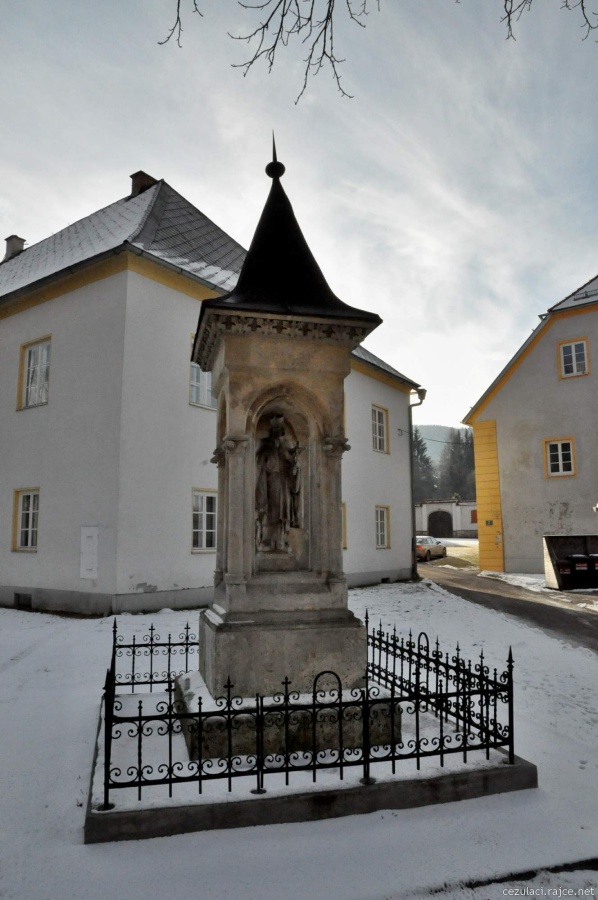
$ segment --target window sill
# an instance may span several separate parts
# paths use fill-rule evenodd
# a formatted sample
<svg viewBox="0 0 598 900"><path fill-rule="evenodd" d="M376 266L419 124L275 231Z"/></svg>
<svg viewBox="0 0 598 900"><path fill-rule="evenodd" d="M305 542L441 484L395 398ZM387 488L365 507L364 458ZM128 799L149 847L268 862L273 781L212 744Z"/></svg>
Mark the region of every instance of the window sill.
<svg viewBox="0 0 598 900"><path fill-rule="evenodd" d="M216 553L216 548L206 548L204 549L192 549L191 552L193 554L212 554Z"/></svg>
<svg viewBox="0 0 598 900"><path fill-rule="evenodd" d="M26 406L24 405L16 407L16 411L20 411L38 408L48 406L48 401L43 401L45 402L30 405Z"/></svg>
<svg viewBox="0 0 598 900"><path fill-rule="evenodd" d="M37 552L37 548L25 548L13 547L11 552L15 553L32 554L36 554Z"/></svg>
<svg viewBox="0 0 598 900"><path fill-rule="evenodd" d="M204 404L196 403L192 401L189 401L189 405L194 407L213 411L213 412L217 412L217 408L213 406Z"/></svg>

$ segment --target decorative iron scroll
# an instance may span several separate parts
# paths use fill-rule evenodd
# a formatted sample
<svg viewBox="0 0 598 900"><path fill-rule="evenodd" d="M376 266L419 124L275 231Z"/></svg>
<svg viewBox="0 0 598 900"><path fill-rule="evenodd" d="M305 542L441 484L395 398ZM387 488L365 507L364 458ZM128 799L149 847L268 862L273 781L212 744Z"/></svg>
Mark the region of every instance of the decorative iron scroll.
<svg viewBox="0 0 598 900"><path fill-rule="evenodd" d="M362 785L374 782L372 771L381 765L394 774L402 760L415 759L418 770L425 757L437 757L442 767L447 754L460 754L466 763L469 753L507 748L509 763L514 764L513 701L513 658L510 650L505 671L489 668L481 651L478 662L463 659L458 646L453 654L441 651L438 640L432 645L425 633L403 637L370 624L366 613L368 656L363 687L344 691L338 674L325 669L314 678L312 691L304 695L292 690L292 682L286 677L275 697L242 698L236 695L230 678L223 687L224 694L208 707L197 697L195 708L183 702L175 680L189 671L199 645L187 624L178 641L160 639L153 626L141 641L124 642L114 623L112 656L104 688L104 809L112 808L111 796L116 789L135 789L140 799L143 789L166 784L171 797L174 784L194 782L200 794L208 780L223 779L231 791L234 779L250 777L254 792L264 793L267 779L277 775L288 785L292 773L307 771L314 782L323 770L337 770L340 781L349 767L360 767ZM165 691L149 696L157 685L165 686ZM122 671L122 662L129 662L128 671Z"/></svg>

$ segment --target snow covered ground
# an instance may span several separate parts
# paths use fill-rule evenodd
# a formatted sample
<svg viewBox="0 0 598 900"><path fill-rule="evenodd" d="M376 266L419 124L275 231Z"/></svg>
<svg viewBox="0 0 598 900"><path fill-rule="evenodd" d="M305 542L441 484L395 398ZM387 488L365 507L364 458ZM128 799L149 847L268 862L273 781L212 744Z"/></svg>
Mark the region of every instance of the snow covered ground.
<svg viewBox="0 0 598 900"><path fill-rule="evenodd" d="M461 885L512 872L548 868L598 855L598 711L597 707L598 657L512 618L471 604L425 581L418 584L381 586L351 591L351 608L404 631L425 631L449 650L459 642L463 655L477 657L482 647L488 664L502 669L511 644L515 660L516 753L538 764L540 789L427 808L382 812L327 821L191 834L148 841L84 846L81 839L101 689L111 647L111 619L82 620L0 609L1 732L0 805L0 897L4 900L143 900L150 898L217 900L384 900L434 896L478 900L551 891L586 890L585 896L596 896L598 871L540 873L532 879L468 888ZM119 616L119 630L127 636L142 635L153 620L162 634L178 634L191 613L164 611L156 616Z"/></svg>

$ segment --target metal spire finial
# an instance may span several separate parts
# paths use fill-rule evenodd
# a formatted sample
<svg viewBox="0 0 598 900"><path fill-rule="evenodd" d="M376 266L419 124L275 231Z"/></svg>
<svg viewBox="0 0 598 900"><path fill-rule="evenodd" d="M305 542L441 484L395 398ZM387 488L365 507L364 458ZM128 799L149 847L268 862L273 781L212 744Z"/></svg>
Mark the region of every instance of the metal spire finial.
<svg viewBox="0 0 598 900"><path fill-rule="evenodd" d="M274 133L273 131L272 140L272 161L267 165L265 170L267 175L271 178L281 178L285 171L285 166L277 160L276 147Z"/></svg>

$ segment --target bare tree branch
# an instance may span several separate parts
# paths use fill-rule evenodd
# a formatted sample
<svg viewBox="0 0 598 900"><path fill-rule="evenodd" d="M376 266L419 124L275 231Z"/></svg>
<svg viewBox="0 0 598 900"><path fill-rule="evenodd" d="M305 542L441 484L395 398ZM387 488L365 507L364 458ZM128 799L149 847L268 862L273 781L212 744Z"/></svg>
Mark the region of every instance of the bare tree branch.
<svg viewBox="0 0 598 900"><path fill-rule="evenodd" d="M235 39L255 44L255 48L250 59L235 66L243 69L245 76L256 62L263 59L271 72L279 48L287 46L291 38L296 36L306 45L307 55L304 60L305 64L303 83L296 102L300 99L306 89L310 75L315 75L323 68L329 65L339 91L343 96L350 97L341 82L339 67L345 60L336 54L334 26L339 14L336 0L264 0L254 3L237 0L244 9L261 11L262 21L254 30L244 35L229 35ZM365 28L362 18L368 14L368 0L345 0L339 4L350 20ZM373 0L379 10L380 0Z"/></svg>
<svg viewBox="0 0 598 900"><path fill-rule="evenodd" d="M589 9L590 0L562 0L561 9L565 9L569 11L579 10L582 20L581 28L585 29L584 40L588 37L590 33L598 28L598 12ZM507 39L515 39L513 23L519 21L524 11L530 11L532 6L533 0L503 0L504 14L500 20L505 23L507 28Z"/></svg>
<svg viewBox="0 0 598 900"><path fill-rule="evenodd" d="M244 34L229 35L234 39L246 42L252 54L248 60L234 66L243 70L245 76L257 62L264 61L269 71L273 68L279 50L295 38L304 45L307 53L304 59L305 67L301 89L295 102L299 101L307 88L309 77L316 75L324 68L329 68L340 94L345 97L351 97L342 84L340 68L345 59L337 55L335 44L335 25L342 16L364 28L364 19L374 5L380 11L380 0L237 0L238 5L248 11L248 15L258 14L261 22L252 30ZM581 28L585 31L584 40L598 28L598 0L561 0L561 9L577 12L581 20ZM531 12L534 0L502 0L503 13L500 21L506 25L507 39L515 39L516 26L524 12ZM186 0L175 0L175 21L166 38L158 43L164 45L174 38L181 48L182 22L181 7ZM197 0L188 0L192 12L202 16ZM234 0L218 0L222 3ZM546 0L540 0L537 6Z"/></svg>
<svg viewBox="0 0 598 900"><path fill-rule="evenodd" d="M179 48L182 48L181 40L182 30L183 32L181 16L181 4L182 0L176 0L176 14L175 21L167 36L164 40L158 42L159 45L163 45L169 42L172 37L176 34L176 42ZM197 0L191 0L192 4L192 12L197 13L199 16L203 16L197 5Z"/></svg>

